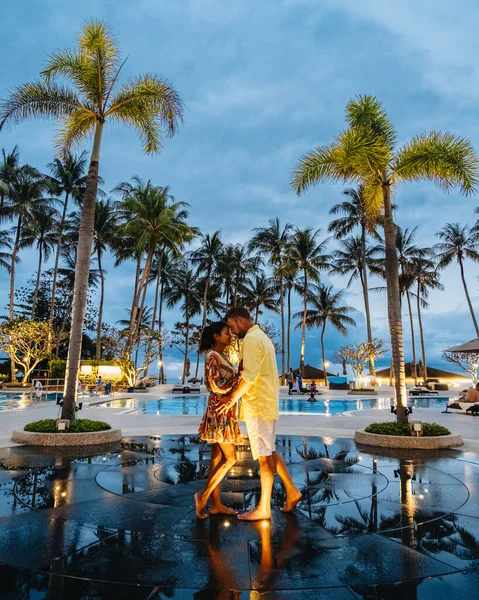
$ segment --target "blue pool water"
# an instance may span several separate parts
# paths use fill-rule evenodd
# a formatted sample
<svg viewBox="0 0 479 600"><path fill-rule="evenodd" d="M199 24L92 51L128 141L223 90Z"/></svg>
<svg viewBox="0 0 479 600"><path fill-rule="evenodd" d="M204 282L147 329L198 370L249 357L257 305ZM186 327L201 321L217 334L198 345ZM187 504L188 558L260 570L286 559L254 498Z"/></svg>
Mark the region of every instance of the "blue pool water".
<svg viewBox="0 0 479 600"><path fill-rule="evenodd" d="M38 400L31 400L30 393L10 393L0 394L0 410L17 410L24 409L34 403L39 402ZM58 393L49 393L46 398L43 396L41 401L55 401L58 395L60 398L64 395L60 392Z"/></svg>
<svg viewBox="0 0 479 600"><path fill-rule="evenodd" d="M207 400L207 396L189 396L185 397L149 399L113 399L106 402L96 403L94 407L122 409L137 414L194 415L203 415ZM335 399L329 400L318 399L315 403L308 402L307 398L279 399L279 406L280 414L312 414L333 415L353 410L382 409L389 410L392 403L390 398ZM429 408L444 409L448 401L448 397L435 397L433 398L424 398L410 399L408 404L414 408Z"/></svg>

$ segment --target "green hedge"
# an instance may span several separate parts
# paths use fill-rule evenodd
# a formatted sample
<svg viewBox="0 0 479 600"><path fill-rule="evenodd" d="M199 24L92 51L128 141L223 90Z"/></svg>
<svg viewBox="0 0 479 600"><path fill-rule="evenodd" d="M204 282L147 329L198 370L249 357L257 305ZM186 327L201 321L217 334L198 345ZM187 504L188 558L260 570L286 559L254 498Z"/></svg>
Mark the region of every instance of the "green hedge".
<svg viewBox="0 0 479 600"><path fill-rule="evenodd" d="M369 433L384 435L403 436L411 436L411 433L409 424L399 424L395 422L384 422L380 423L373 423L366 427L365 431ZM446 428L436 423L426 423L422 422L423 436L427 437L449 435L450 431Z"/></svg>
<svg viewBox="0 0 479 600"><path fill-rule="evenodd" d="M67 433L88 433L108 430L112 428L108 423L104 422L87 419L79 419L72 423L68 432ZM66 432L57 432L56 427L56 419L45 419L29 423L24 427L24 431L30 432L47 433L64 433Z"/></svg>

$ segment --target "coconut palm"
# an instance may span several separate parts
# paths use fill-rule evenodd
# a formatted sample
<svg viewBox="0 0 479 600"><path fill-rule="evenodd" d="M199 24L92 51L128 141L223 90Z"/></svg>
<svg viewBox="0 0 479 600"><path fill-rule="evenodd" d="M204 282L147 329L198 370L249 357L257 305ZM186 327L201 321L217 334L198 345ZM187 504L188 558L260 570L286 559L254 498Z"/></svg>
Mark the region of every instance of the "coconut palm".
<svg viewBox="0 0 479 600"><path fill-rule="evenodd" d="M291 239L287 249L288 255L288 261L295 263L298 271L302 273L303 316L301 327L301 340L300 363L299 367L303 375L304 368L305 342L307 304L309 285L310 281L316 282L319 281L320 270L328 268L331 257L325 253L325 249L328 239L318 242L320 230L311 228L301 229L295 228L291 236Z"/></svg>
<svg viewBox="0 0 479 600"><path fill-rule="evenodd" d="M437 270L432 260L424 255L412 257L407 268L409 270L417 285L416 293L417 311L420 336L422 354L423 370L423 377L425 382L427 379L427 362L424 336L421 312L421 308L427 307L426 299L431 289L443 290L444 288L440 282Z"/></svg>
<svg viewBox="0 0 479 600"><path fill-rule="evenodd" d="M101 360L101 338L103 311L105 292L105 273L102 262L103 253L111 247L118 227L118 215L116 202L110 199L98 201L95 207L94 232L93 245L93 254L96 255L100 279L100 298L98 318L96 345L96 361Z"/></svg>
<svg viewBox="0 0 479 600"><path fill-rule="evenodd" d="M307 304L312 308L308 308L306 312L306 325L308 328L319 327L321 331L322 362L325 381L327 385L327 374L325 356L324 337L327 324L329 323L338 331L344 335L347 333L346 326L347 325L356 327L356 322L348 314L357 310L350 306L340 306L343 299L344 291L340 290L334 293L333 287L320 283L318 284L311 284L307 294ZM294 315L294 317L303 320L304 316L302 311ZM298 325L298 327L302 325L302 321Z"/></svg>
<svg viewBox="0 0 479 600"><path fill-rule="evenodd" d="M85 173L87 161L87 154L84 150L81 154L75 155L70 152L66 153L63 159L55 158L52 162L48 164L48 168L51 174L50 179L52 186L52 190L56 195L65 194L60 221L58 225L58 233L52 284L52 293L51 297L49 323L51 329L53 326L53 320L59 261L61 253L66 218L69 199L72 197L78 202L84 192L87 178Z"/></svg>
<svg viewBox="0 0 479 600"><path fill-rule="evenodd" d="M367 255L367 237L371 234L375 234L380 221L379 216L374 217L368 212L362 186L356 188L348 188L342 192L348 198L340 203L333 206L330 210L330 214L335 215L342 215L331 221L328 227L328 231L334 234L336 239L343 239L359 226L360 228L360 248L362 255L360 261L362 265L360 280L362 288L365 309L367 336L369 342L372 342L372 336L371 319L369 301ZM374 359L372 358L369 364L369 372L373 377L375 373Z"/></svg>
<svg viewBox="0 0 479 600"><path fill-rule="evenodd" d="M282 380L281 384L285 385L286 361L285 324L285 285L282 267L286 260L286 249L288 245L292 229L292 225L288 223L283 227L281 227L279 218L269 219L268 227L254 228L255 233L249 243L250 250L254 251L258 254L268 255L270 264L273 268L278 285L279 297L279 309L281 317L281 366Z"/></svg>
<svg viewBox="0 0 479 600"><path fill-rule="evenodd" d="M273 279L261 274L248 279L242 286L241 291L242 292L241 303L253 313L254 317L254 322L257 323L260 314L262 314L262 308L276 313L280 312L278 305L277 287Z"/></svg>
<svg viewBox="0 0 479 600"><path fill-rule="evenodd" d="M291 319L292 315L291 308L291 299L292 291L296 289L297 284L298 266L295 261L291 259L289 252L287 252L284 263L277 269L281 274L283 278L286 295L286 337L287 357L286 372L289 372L291 365Z"/></svg>
<svg viewBox="0 0 479 600"><path fill-rule="evenodd" d="M436 234L442 241L433 247L438 260L438 268L441 269L449 265L455 260L459 263L461 278L465 294L477 337L479 337L479 329L469 293L464 272L464 261L468 259L474 262L479 262L479 236L476 228L469 229L466 225L462 225L458 223L448 223L441 231Z"/></svg>
<svg viewBox="0 0 479 600"><path fill-rule="evenodd" d="M60 120L61 128L56 139L57 148L65 154L93 133L94 139L83 203L77 262L65 391L62 416L74 420L78 369L80 361L83 326L86 308L88 274L92 247L95 208L98 184L100 153L103 130L107 122L120 122L135 129L138 133L146 153L160 152L162 145L162 132L173 137L183 116L183 103L178 93L168 81L156 75L138 76L119 88L118 78L124 63L120 62L119 48L106 23L92 20L84 24L76 50L58 50L51 55L40 79L15 87L9 97L0 106L0 130L6 123L23 121L35 117L53 117ZM71 88L61 82L65 79L71 83Z"/></svg>
<svg viewBox="0 0 479 600"><path fill-rule="evenodd" d="M11 250L13 245L13 241L11 237L10 232L5 230L0 230L0 266L10 271L11 261L11 253L7 250ZM7 252L4 251L6 248Z"/></svg>
<svg viewBox="0 0 479 600"><path fill-rule="evenodd" d="M4 207L6 195L8 197L9 187L15 180L17 172L20 168L20 164L19 149L16 145L11 152L7 154L4 148L2 151L2 160L0 164L0 221L2 217L1 210Z"/></svg>
<svg viewBox="0 0 479 600"><path fill-rule="evenodd" d="M346 108L347 128L337 136L330 145L316 148L301 158L293 175L292 186L299 195L315 183L327 181L356 182L363 185L363 193L368 213L374 218L382 213L386 248L386 266L388 301L388 314L395 381L396 401L401 410L397 411L398 422L407 422L407 416L404 411L407 402L397 254L395 247L395 229L392 212L391 189L403 182L411 181L430 180L447 190L456 185L464 195L476 192L479 174L479 168L477 156L470 142L454 134L435 131L417 136L400 148L396 147L396 131L381 103L374 96L358 96L349 102Z"/></svg>

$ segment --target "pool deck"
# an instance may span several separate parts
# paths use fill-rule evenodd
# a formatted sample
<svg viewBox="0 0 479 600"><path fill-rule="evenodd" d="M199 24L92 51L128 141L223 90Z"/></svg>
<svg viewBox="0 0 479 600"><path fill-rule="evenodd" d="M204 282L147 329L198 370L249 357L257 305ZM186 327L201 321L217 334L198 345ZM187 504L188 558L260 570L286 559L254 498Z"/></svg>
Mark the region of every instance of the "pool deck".
<svg viewBox="0 0 479 600"><path fill-rule="evenodd" d="M111 408L95 408L93 404L110 399L104 396L83 399L83 410L78 413L79 417L109 421L113 428L121 428L124 436L164 434L174 431L179 434L196 434L200 419L198 415L177 415L123 414L125 409ZM278 423L278 433L282 434L353 438L355 430L367 426L371 421L392 421L392 414L387 410L374 409L370 410L352 411L344 414L332 415L293 414L280 416ZM463 451L479 451L479 419L463 414L442 414L442 408L414 409L413 418L419 420L438 423L447 427L454 433L461 435L465 443ZM21 430L26 423L45 418L57 418L58 408L54 402L41 402L23 410L9 410L0 412L0 447L15 446L10 437L13 430ZM144 400L161 396L182 399L190 395L171 394L171 385L160 385L149 389L149 393L133 394L117 394L111 399L132 398ZM317 399L356 399L346 395L345 391L331 391L322 389L323 395ZM379 389L379 395L375 397L393 397L393 389L384 387ZM439 392L440 397L456 397L460 390L456 389L448 392ZM282 387L279 397L296 399L298 396L288 396L287 387ZM240 428L245 431L243 422ZM193 398L198 394L190 394ZM202 389L202 395L207 391ZM307 396L303 396L306 403Z"/></svg>

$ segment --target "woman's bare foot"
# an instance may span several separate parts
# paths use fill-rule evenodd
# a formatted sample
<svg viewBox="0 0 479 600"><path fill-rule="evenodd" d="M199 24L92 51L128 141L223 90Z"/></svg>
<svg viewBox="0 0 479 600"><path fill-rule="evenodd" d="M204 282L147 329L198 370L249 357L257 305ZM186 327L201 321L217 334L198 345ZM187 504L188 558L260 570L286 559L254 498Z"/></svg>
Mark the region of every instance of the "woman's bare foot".
<svg viewBox="0 0 479 600"><path fill-rule="evenodd" d="M263 520L267 520L271 519L271 511L257 507L253 509L244 513L238 515L238 520L253 521Z"/></svg>
<svg viewBox="0 0 479 600"><path fill-rule="evenodd" d="M297 489L295 494L291 496L287 495L286 502L284 507L280 508L280 511L285 513L292 512L295 508L302 498L302 493L298 490Z"/></svg>
<svg viewBox="0 0 479 600"><path fill-rule="evenodd" d="M204 512L205 506L206 508L206 503L203 499L203 495L199 492L194 495L196 510L196 514L199 519L203 519L207 518L207 514Z"/></svg>
<svg viewBox="0 0 479 600"><path fill-rule="evenodd" d="M216 505L210 504L209 514L212 515L220 514L231 515L237 515L238 511L229 508L222 504Z"/></svg>

